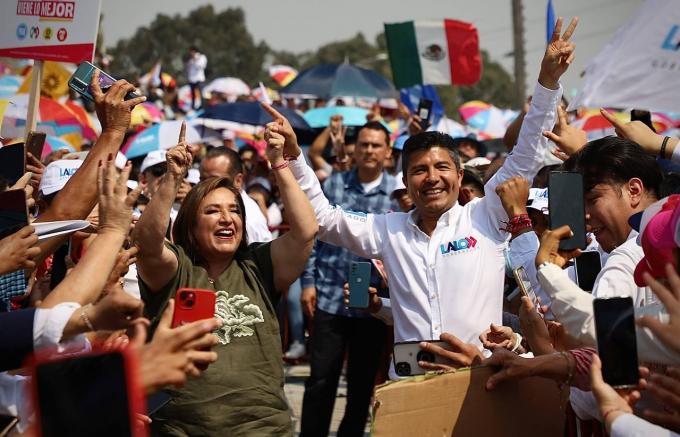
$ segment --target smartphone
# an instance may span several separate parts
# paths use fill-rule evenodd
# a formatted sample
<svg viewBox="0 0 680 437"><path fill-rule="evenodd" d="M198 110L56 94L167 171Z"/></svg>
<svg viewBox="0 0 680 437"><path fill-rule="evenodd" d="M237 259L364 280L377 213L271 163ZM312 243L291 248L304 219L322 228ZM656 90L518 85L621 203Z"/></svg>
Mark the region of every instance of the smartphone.
<svg viewBox="0 0 680 437"><path fill-rule="evenodd" d="M602 362L602 372L604 381L616 388L621 388L637 386L639 379L634 310L632 297L596 298L593 304L597 337L598 353Z"/></svg>
<svg viewBox="0 0 680 437"><path fill-rule="evenodd" d="M42 358L38 355L29 366L32 378L31 386L36 417L36 435L45 437L60 436L78 437L93 436L114 436L137 437L147 436L145 430L136 425L136 414L144 414L144 395L137 381L138 370L135 354L128 350L106 351L96 351L88 354Z"/></svg>
<svg viewBox="0 0 680 437"><path fill-rule="evenodd" d="M420 99L419 104L417 110L417 115L421 118L420 125L423 131L424 131L429 127L432 113L433 101L428 99Z"/></svg>
<svg viewBox="0 0 680 437"><path fill-rule="evenodd" d="M524 267L522 266L513 270L513 274L520 290L523 296L528 297L534 305L537 312L542 316L544 315L539 311L540 303L526 271Z"/></svg>
<svg viewBox="0 0 680 437"><path fill-rule="evenodd" d="M652 120L651 114L649 111L637 109L632 109L630 117L631 121L640 121L650 128L652 131L656 133L656 129L654 127Z"/></svg>
<svg viewBox="0 0 680 437"><path fill-rule="evenodd" d="M367 308L369 303L369 297L368 290L371 278L371 262L352 262L350 267L349 280L349 308Z"/></svg>
<svg viewBox="0 0 680 437"><path fill-rule="evenodd" d="M206 319L213 318L215 314L216 295L214 291L205 289L187 288L179 288L176 293L174 313L172 323L173 328L196 321Z"/></svg>
<svg viewBox="0 0 680 437"><path fill-rule="evenodd" d="M424 351L420 348L420 343L423 341L437 345L445 349L450 350L449 344L443 341L431 340L424 340L420 341L416 341L398 342L394 344L393 353L393 358L395 371L398 376L403 377L426 374L427 370L419 366L418 362L422 361L452 365L450 361L443 358L430 352Z"/></svg>
<svg viewBox="0 0 680 437"><path fill-rule="evenodd" d="M18 422L18 418L14 416L6 415L0 415L0 437L5 437L14 429Z"/></svg>
<svg viewBox="0 0 680 437"><path fill-rule="evenodd" d="M28 213L26 201L26 196L24 190L18 189L13 190L8 190L0 193L0 239L1 239L16 232L23 227L28 225Z"/></svg>
<svg viewBox="0 0 680 437"><path fill-rule="evenodd" d="M549 199L549 217L551 229L556 229L564 225L568 225L573 233L573 237L565 239L560 241L559 248L563 250L585 249L587 245L586 238L585 208L584 203L583 180L582 174L575 172L554 171L550 172L548 185Z"/></svg>
<svg viewBox="0 0 680 437"><path fill-rule="evenodd" d="M80 64L69 80L68 84L69 88L75 91L88 100L94 102L93 93L91 87L91 79L94 72L96 70L100 71L99 79L99 85L103 93L106 93L117 80L102 70L98 68L89 62L86 61ZM127 93L124 99L129 100L140 96L141 95L135 91Z"/></svg>
<svg viewBox="0 0 680 437"><path fill-rule="evenodd" d="M26 145L25 150L27 153L31 153L33 156L39 160L42 158L42 152L43 148L46 138L46 133L40 132L30 131L27 137L25 145Z"/></svg>
<svg viewBox="0 0 680 437"><path fill-rule="evenodd" d="M592 292L595 284L595 281L602 268L600 254L596 251L589 251L581 253L581 255L575 258L575 271L577 283L582 290Z"/></svg>
<svg viewBox="0 0 680 437"><path fill-rule="evenodd" d="M0 178L10 187L16 183L25 173L25 143L17 143L6 146L0 148Z"/></svg>

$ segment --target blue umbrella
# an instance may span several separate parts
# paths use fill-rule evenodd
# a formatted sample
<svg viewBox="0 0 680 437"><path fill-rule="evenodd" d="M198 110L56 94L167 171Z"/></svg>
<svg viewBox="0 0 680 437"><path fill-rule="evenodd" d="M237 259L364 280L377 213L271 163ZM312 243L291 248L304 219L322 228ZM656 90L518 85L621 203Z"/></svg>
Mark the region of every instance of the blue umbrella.
<svg viewBox="0 0 680 437"><path fill-rule="evenodd" d="M273 120L271 116L264 110L258 102L237 102L214 105L206 108L201 118L206 119L215 119L229 121L256 126L264 126ZM291 109L274 105L275 109L288 119L294 129L308 131L312 129L304 118Z"/></svg>
<svg viewBox="0 0 680 437"><path fill-rule="evenodd" d="M310 68L302 72L289 84L280 90L280 95L300 95L315 96L325 99L336 97L392 98L397 96L397 92L392 83L373 71L345 63L343 64L325 64Z"/></svg>
<svg viewBox="0 0 680 437"><path fill-rule="evenodd" d="M312 109L306 112L303 117L309 124L313 128L324 128L329 125L330 118L333 116L338 114L343 116L343 124L349 126L361 126L365 124L367 120L366 117L370 111L362 108L343 106L335 106L333 107L325 107Z"/></svg>

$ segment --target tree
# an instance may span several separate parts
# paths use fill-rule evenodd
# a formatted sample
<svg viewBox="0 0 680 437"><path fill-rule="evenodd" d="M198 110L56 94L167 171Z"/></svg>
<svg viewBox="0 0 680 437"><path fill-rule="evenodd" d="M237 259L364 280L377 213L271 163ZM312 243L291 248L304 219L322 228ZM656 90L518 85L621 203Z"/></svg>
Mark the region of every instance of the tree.
<svg viewBox="0 0 680 437"><path fill-rule="evenodd" d="M159 60L162 65L162 69L182 81L186 81L184 70L184 60L190 46L197 46L208 58L207 75L212 78L226 76L236 76L250 82L256 82L266 77L262 67L266 55L270 49L262 42L256 44L246 27L243 10L239 8L229 8L217 14L212 6L208 5L193 10L185 17L178 15L171 16L159 14L149 26L139 28L131 38L121 41L109 52L113 55L112 70L121 77L130 77L147 72Z"/></svg>

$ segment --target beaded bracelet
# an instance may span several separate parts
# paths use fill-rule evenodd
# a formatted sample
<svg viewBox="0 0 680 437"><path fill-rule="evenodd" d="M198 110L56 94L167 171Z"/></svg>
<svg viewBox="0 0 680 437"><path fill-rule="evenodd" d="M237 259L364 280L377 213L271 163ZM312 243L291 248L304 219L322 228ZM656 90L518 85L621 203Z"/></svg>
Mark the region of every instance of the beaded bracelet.
<svg viewBox="0 0 680 437"><path fill-rule="evenodd" d="M88 304L81 308L80 316L79 314L80 319L84 322L88 329L92 332L96 331L96 330L90 320L86 313L86 310L90 307L92 307L92 304Z"/></svg>
<svg viewBox="0 0 680 437"><path fill-rule="evenodd" d="M514 234L521 230L532 227L532 223L530 218L529 218L528 214L521 214L513 217L507 222L502 221L502 223L506 225L505 227L499 228L499 230Z"/></svg>
<svg viewBox="0 0 680 437"><path fill-rule="evenodd" d="M280 170L288 167L289 166L289 162L288 160L284 160L283 162L279 164L273 165L271 167L272 170Z"/></svg>

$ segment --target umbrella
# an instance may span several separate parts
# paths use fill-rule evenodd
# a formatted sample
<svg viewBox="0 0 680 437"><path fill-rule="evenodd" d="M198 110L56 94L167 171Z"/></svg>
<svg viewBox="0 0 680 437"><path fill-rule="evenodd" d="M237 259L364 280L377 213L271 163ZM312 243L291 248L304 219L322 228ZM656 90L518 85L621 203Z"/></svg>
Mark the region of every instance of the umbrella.
<svg viewBox="0 0 680 437"><path fill-rule="evenodd" d="M70 143L59 137L48 135L45 140L42 151L41 160L47 157L51 153L58 150L66 149L70 152L75 152L75 149Z"/></svg>
<svg viewBox="0 0 680 437"><path fill-rule="evenodd" d="M614 128L608 120L601 115L599 109L587 109L582 111L578 119L573 122L572 125L585 131L589 140L595 139L610 135L615 135L615 131ZM630 120L629 114L621 112L608 111L621 121L626 122Z"/></svg>
<svg viewBox="0 0 680 437"><path fill-rule="evenodd" d="M466 137L469 133L468 129L463 125L451 119L444 117L442 117L436 125L431 130L442 132L446 133L452 137L456 138L459 137Z"/></svg>
<svg viewBox="0 0 680 437"><path fill-rule="evenodd" d="M503 137L508 126L518 115L517 111L501 109L487 103L480 101L471 101L465 103L459 107L459 112L467 124L471 127L479 131L478 136L480 140L499 138Z"/></svg>
<svg viewBox="0 0 680 437"><path fill-rule="evenodd" d="M243 95L250 95L251 91L247 84L240 79L231 77L224 77L215 79L202 90L208 96L213 92L224 94L231 98Z"/></svg>
<svg viewBox="0 0 680 437"><path fill-rule="evenodd" d="M229 121L255 126L264 126L273 120L271 116L262 107L259 102L236 102L215 105L207 108L201 118L208 119L213 119ZM303 117L288 108L274 105L275 109L288 119L294 129L307 130L312 130Z"/></svg>
<svg viewBox="0 0 680 437"><path fill-rule="evenodd" d="M334 107L325 107L313 109L306 112L303 117L312 128L324 128L328 126L331 117L337 114L343 115L343 124L349 126L361 126L365 124L367 120L368 110L362 108L345 106L336 106Z"/></svg>
<svg viewBox="0 0 680 437"><path fill-rule="evenodd" d="M397 97L397 92L392 83L373 71L345 63L343 64L325 64L310 68L302 72L289 84L279 91L282 95L301 96L314 96L325 99L329 99L333 97L353 97L386 98Z"/></svg>
<svg viewBox="0 0 680 437"><path fill-rule="evenodd" d="M98 131L94 124L91 117L83 107L69 99L64 102L64 105L78 122L82 128L83 137L84 137L91 141L96 141L98 134L101 130L101 125Z"/></svg>
<svg viewBox="0 0 680 437"><path fill-rule="evenodd" d="M289 66L283 65L273 65L268 68L270 77L275 81L281 86L286 86L293 80L297 77L298 71Z"/></svg>
<svg viewBox="0 0 680 437"><path fill-rule="evenodd" d="M131 112L131 126L146 125L161 122L165 118L161 110L155 104L148 102L143 102L143 103L136 105Z"/></svg>
<svg viewBox="0 0 680 437"><path fill-rule="evenodd" d="M144 130L133 136L122 148L121 152L129 159L145 155L154 150L173 148L177 143L182 120L174 120L172 121L165 121L154 125ZM192 125L187 125L186 130L186 141L189 143L196 143L200 142L201 137L196 129Z"/></svg>
<svg viewBox="0 0 680 437"><path fill-rule="evenodd" d="M23 82L24 78L22 76L14 75L8 75L0 77L0 99L6 99L10 97L15 95Z"/></svg>
<svg viewBox="0 0 680 437"><path fill-rule="evenodd" d="M49 135L62 138L74 147L79 149L83 141L82 129L80 125L76 124L59 124L54 121L37 122L36 131L43 132ZM26 120L22 118L6 117L3 120L2 127L0 131L0 136L7 138L21 138L25 136Z"/></svg>
<svg viewBox="0 0 680 437"><path fill-rule="evenodd" d="M192 110L191 103L191 89L189 85L184 85L178 89L177 94L178 102L178 106L183 112L188 112ZM200 96L199 99L200 101Z"/></svg>

